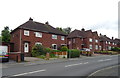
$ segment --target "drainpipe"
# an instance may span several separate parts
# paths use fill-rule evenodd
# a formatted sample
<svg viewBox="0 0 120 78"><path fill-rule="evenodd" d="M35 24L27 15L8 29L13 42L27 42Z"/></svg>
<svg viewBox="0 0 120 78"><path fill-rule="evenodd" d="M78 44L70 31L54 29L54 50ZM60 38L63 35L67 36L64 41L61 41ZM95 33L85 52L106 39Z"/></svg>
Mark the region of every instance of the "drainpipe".
<svg viewBox="0 0 120 78"><path fill-rule="evenodd" d="M21 28L20 31L20 52L22 52L21 47Z"/></svg>

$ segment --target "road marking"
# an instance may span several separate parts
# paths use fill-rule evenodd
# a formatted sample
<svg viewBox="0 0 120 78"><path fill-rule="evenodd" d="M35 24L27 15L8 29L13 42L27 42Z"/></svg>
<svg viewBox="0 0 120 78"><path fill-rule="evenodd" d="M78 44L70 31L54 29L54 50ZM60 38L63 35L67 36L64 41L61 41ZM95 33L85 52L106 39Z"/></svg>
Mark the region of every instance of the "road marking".
<svg viewBox="0 0 120 78"><path fill-rule="evenodd" d="M113 60L111 59L107 59L103 60L98 60L98 62L106 61Z"/></svg>
<svg viewBox="0 0 120 78"><path fill-rule="evenodd" d="M84 62L86 63L81 63L75 64L67 65L64 67L69 67L79 65L84 64L88 64L88 62Z"/></svg>
<svg viewBox="0 0 120 78"><path fill-rule="evenodd" d="M113 68L117 66L120 66L120 65L114 65L116 66L112 66L105 68L98 70L90 74L87 78L88 78L101 71L108 69Z"/></svg>
<svg viewBox="0 0 120 78"><path fill-rule="evenodd" d="M39 70L30 72L18 74L16 75L12 75L15 76L20 76L28 74L39 73L37 72L42 72L47 71L45 69L43 70Z"/></svg>

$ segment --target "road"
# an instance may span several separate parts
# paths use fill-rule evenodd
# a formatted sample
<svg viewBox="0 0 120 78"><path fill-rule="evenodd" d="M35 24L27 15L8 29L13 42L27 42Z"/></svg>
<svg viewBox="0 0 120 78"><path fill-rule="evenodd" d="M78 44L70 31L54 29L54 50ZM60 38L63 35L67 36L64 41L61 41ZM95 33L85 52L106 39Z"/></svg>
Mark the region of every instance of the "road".
<svg viewBox="0 0 120 78"><path fill-rule="evenodd" d="M110 66L118 64L118 56L116 55L111 55L113 56L107 55L105 56L91 57L83 59L72 60L65 62L56 63L48 64L40 65L24 66L19 67L3 68L2 71L3 72L2 75L5 76L11 76L15 77L20 76L87 76L91 74L93 72L100 69ZM115 75L118 76L118 74ZM116 72L118 72L117 70Z"/></svg>

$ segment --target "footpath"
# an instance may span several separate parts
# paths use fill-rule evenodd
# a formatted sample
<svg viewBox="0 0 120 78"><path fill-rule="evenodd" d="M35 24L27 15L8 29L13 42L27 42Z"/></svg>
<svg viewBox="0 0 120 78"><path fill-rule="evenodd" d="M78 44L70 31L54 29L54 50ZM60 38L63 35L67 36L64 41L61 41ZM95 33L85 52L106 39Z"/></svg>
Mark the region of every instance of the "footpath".
<svg viewBox="0 0 120 78"><path fill-rule="evenodd" d="M78 58L57 58L59 59L54 58L47 60L42 59L38 58L30 57L25 57L25 62L20 62L20 63L10 60L10 62L6 63L2 63L2 67L0 67L1 68L15 67L18 66L25 66L34 65L47 64L61 62L65 62L73 60L83 59L86 58L90 58L100 56L102 55L94 55L92 56L88 56L90 57L85 56L81 56Z"/></svg>

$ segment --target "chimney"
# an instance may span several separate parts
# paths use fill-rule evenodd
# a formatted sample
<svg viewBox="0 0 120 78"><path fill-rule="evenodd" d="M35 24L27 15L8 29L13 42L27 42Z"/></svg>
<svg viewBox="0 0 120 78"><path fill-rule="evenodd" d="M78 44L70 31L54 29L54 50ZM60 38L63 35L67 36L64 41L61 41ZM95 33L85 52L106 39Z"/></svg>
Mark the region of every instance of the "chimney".
<svg viewBox="0 0 120 78"><path fill-rule="evenodd" d="M47 22L45 22L46 25L50 25L49 24L48 20Z"/></svg>
<svg viewBox="0 0 120 78"><path fill-rule="evenodd" d="M82 27L81 31L85 31L84 27L83 29Z"/></svg>
<svg viewBox="0 0 120 78"><path fill-rule="evenodd" d="M114 38L115 37L112 37L112 41Z"/></svg>
<svg viewBox="0 0 120 78"><path fill-rule="evenodd" d="M30 16L29 21L33 21L33 20Z"/></svg>
<svg viewBox="0 0 120 78"><path fill-rule="evenodd" d="M100 37L102 35L100 32Z"/></svg>

